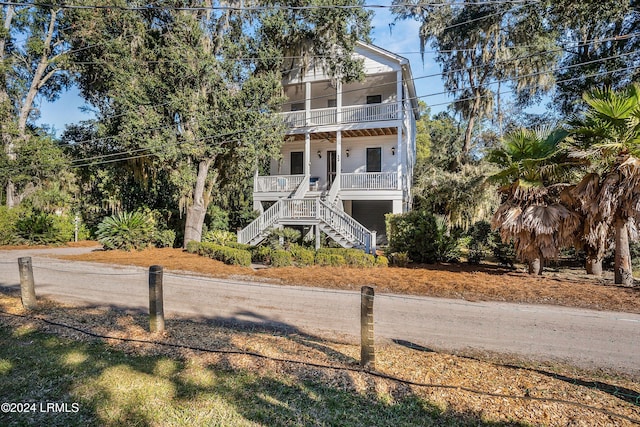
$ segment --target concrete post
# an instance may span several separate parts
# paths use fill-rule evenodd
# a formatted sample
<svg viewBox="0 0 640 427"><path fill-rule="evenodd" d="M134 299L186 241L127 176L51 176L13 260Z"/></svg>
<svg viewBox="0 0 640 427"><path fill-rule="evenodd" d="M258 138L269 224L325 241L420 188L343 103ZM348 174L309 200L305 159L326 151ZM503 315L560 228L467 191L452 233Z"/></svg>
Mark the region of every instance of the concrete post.
<svg viewBox="0 0 640 427"><path fill-rule="evenodd" d="M361 366L366 369L375 370L374 334L373 325L374 320L373 317L374 289L369 286L363 286L361 289Z"/></svg>
<svg viewBox="0 0 640 427"><path fill-rule="evenodd" d="M27 310L35 310L37 307L37 303L34 284L33 271L31 257L23 257L18 259L21 293L22 306Z"/></svg>
<svg viewBox="0 0 640 427"><path fill-rule="evenodd" d="M154 265L149 268L149 316L150 332L164 332L165 328L163 304L163 267L158 265Z"/></svg>

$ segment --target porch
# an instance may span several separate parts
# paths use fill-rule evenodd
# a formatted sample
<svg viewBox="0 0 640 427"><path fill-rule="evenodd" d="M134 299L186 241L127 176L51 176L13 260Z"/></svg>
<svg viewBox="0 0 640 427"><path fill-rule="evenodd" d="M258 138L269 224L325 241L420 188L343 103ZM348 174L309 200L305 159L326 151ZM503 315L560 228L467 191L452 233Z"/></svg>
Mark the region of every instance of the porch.
<svg viewBox="0 0 640 427"><path fill-rule="evenodd" d="M371 172L349 173L341 173L339 184L341 190L397 190L399 185L398 174L395 170L387 172ZM304 181L305 175L277 175L273 176L254 176L254 193L284 193L289 194L297 191ZM324 191L330 190L336 178L325 183L320 177L310 177L307 191L311 192Z"/></svg>

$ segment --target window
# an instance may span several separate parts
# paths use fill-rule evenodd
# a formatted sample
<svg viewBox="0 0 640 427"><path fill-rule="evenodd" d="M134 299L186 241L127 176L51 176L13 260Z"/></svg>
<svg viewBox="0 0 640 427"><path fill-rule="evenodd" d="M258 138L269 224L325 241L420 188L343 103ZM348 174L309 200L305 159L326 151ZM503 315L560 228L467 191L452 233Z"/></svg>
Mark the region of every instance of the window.
<svg viewBox="0 0 640 427"><path fill-rule="evenodd" d="M301 111L305 110L305 103L303 102L299 103L292 103L291 106L291 111Z"/></svg>
<svg viewBox="0 0 640 427"><path fill-rule="evenodd" d="M381 172L381 147L375 148L367 148L366 167L366 172Z"/></svg>
<svg viewBox="0 0 640 427"><path fill-rule="evenodd" d="M327 107L329 108L333 108L337 107L337 100L335 99L328 99L327 103Z"/></svg>
<svg viewBox="0 0 640 427"><path fill-rule="evenodd" d="M378 104L382 103L382 99L381 95L369 95L368 97L367 95L366 102L368 104Z"/></svg>
<svg viewBox="0 0 640 427"><path fill-rule="evenodd" d="M297 175L304 174L304 162L303 160L304 156L304 152L290 152L291 168L291 175Z"/></svg>

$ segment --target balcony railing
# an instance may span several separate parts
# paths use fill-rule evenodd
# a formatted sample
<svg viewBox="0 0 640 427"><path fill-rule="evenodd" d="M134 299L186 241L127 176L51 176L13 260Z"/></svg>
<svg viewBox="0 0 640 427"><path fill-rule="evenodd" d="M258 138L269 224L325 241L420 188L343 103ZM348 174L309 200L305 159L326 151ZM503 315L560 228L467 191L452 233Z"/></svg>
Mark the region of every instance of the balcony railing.
<svg viewBox="0 0 640 427"><path fill-rule="evenodd" d="M398 188L398 174L394 172L345 173L340 174L340 182L334 181L332 188L347 190L394 190ZM259 176L255 179L254 192L258 193L273 192L292 192L300 189L306 176L303 175L277 175L273 176Z"/></svg>
<svg viewBox="0 0 640 427"><path fill-rule="evenodd" d="M377 121L385 121L398 119L398 103L388 103L352 106L343 106L340 116L337 112L337 108L328 108L309 110L309 126L313 126L330 125L340 123L355 123ZM288 127L300 127L307 126L307 116L306 111L282 112L281 114ZM341 116L341 120L337 119Z"/></svg>
<svg viewBox="0 0 640 427"><path fill-rule="evenodd" d="M293 192L298 188L305 178L305 175L276 175L272 176L257 176L254 183L254 192Z"/></svg>
<svg viewBox="0 0 640 427"><path fill-rule="evenodd" d="M390 190L398 189L398 176L397 172L369 172L367 173L345 173L341 174L341 189L347 190L352 189Z"/></svg>

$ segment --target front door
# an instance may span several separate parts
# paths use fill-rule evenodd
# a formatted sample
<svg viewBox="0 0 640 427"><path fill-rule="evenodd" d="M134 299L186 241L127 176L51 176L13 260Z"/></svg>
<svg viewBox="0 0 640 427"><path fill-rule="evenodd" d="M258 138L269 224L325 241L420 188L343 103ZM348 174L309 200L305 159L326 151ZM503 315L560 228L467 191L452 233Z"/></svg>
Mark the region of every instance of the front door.
<svg viewBox="0 0 640 427"><path fill-rule="evenodd" d="M328 189L330 188L336 176L337 161L336 150L327 151L327 175Z"/></svg>

